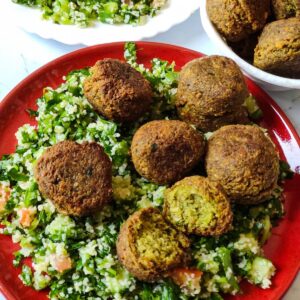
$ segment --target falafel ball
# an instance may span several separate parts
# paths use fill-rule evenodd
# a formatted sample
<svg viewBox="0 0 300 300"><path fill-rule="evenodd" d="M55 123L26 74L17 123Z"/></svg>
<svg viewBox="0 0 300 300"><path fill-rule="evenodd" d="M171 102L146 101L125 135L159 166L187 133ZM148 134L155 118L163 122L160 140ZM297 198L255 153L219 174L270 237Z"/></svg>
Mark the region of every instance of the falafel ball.
<svg viewBox="0 0 300 300"><path fill-rule="evenodd" d="M186 123L176 120L161 120L157 121L152 121L145 124L138 129L133 138L131 148L132 159L136 170L140 175L153 182L160 184L166 184L174 182L184 177L199 162L205 151L205 140L202 134Z"/></svg>
<svg viewBox="0 0 300 300"><path fill-rule="evenodd" d="M248 115L247 109L243 106L239 106L236 110L235 112L226 114L222 116L216 117L214 117L198 115L196 121L198 129L205 133L208 132L212 132L222 127L223 126L233 124L249 124L250 122Z"/></svg>
<svg viewBox="0 0 300 300"><path fill-rule="evenodd" d="M237 42L246 38L250 35L260 30L265 26L270 10L270 0L221 0L207 0L207 12L210 19L217 29L228 41Z"/></svg>
<svg viewBox="0 0 300 300"><path fill-rule="evenodd" d="M218 117L231 113L234 113L244 102L246 98L249 94L245 79L240 69L236 63L229 58L221 56L213 55L193 60L186 64L182 69L179 76L178 89L175 102L178 113L181 119L200 128L199 120L199 116Z"/></svg>
<svg viewBox="0 0 300 300"><path fill-rule="evenodd" d="M149 82L137 71L127 63L116 59L105 59L97 62L91 69L91 76L87 77L84 83L84 94L93 107L100 113L107 118L119 122L134 121L138 119L150 110L152 101L152 90Z"/></svg>
<svg viewBox="0 0 300 300"><path fill-rule="evenodd" d="M199 176L191 176L179 181L165 192L165 198L163 212L164 217L178 229L178 230L187 234L194 234L204 236L217 236L226 232L230 227L232 220L232 213L230 203L223 189L220 184L211 181L207 178Z"/></svg>
<svg viewBox="0 0 300 300"><path fill-rule="evenodd" d="M156 281L162 278L172 269L178 266L185 266L191 258L188 253L189 241L185 235L179 232L164 220L159 210L155 208L149 207L137 211L126 220L121 227L116 246L117 248L117 254L120 261L124 266L132 275L140 280L150 282Z"/></svg>
<svg viewBox="0 0 300 300"><path fill-rule="evenodd" d="M276 187L279 174L279 157L272 142L259 127L248 125L230 125L222 127L218 130L209 138L205 164L207 173L210 180L218 182L222 185L228 197L233 201L240 204L256 204L264 201L269 198Z"/></svg>
<svg viewBox="0 0 300 300"><path fill-rule="evenodd" d="M277 20L282 19L290 18L293 17L300 16L300 0L272 0L272 8L275 16Z"/></svg>
<svg viewBox="0 0 300 300"><path fill-rule="evenodd" d="M254 62L255 66L261 69L274 74L291 78L300 78L300 17L292 18L275 21L266 25L259 39L258 44L255 49Z"/></svg>
<svg viewBox="0 0 300 300"><path fill-rule="evenodd" d="M112 166L111 161L101 146L94 142L79 144L73 141L63 141L47 149L38 160L34 169L34 175L37 181L39 189L43 195L51 200L59 212L63 214L77 216L84 216L100 209L111 199L112 193Z"/></svg>

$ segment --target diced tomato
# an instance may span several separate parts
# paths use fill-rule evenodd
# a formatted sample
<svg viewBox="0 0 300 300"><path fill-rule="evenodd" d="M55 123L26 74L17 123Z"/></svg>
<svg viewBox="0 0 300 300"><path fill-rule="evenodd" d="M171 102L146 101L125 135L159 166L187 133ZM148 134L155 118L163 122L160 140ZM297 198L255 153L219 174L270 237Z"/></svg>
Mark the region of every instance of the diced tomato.
<svg viewBox="0 0 300 300"><path fill-rule="evenodd" d="M32 211L28 208L22 208L18 210L19 219L19 223L24 227L29 227L31 225L33 214L32 216Z"/></svg>
<svg viewBox="0 0 300 300"><path fill-rule="evenodd" d="M67 270L72 268L72 261L70 257L66 255L60 255L52 254L51 257L50 262L54 269L60 273L62 273Z"/></svg>
<svg viewBox="0 0 300 300"><path fill-rule="evenodd" d="M203 274L203 272L195 268L177 268L172 270L169 274L170 278L171 277L175 284L176 284L187 291L188 293L192 294L199 293L201 289L200 286L201 279Z"/></svg>
<svg viewBox="0 0 300 300"><path fill-rule="evenodd" d="M3 211L4 211L5 206L8 201L11 194L11 189L7 186L3 186L5 185L0 184L0 212Z"/></svg>

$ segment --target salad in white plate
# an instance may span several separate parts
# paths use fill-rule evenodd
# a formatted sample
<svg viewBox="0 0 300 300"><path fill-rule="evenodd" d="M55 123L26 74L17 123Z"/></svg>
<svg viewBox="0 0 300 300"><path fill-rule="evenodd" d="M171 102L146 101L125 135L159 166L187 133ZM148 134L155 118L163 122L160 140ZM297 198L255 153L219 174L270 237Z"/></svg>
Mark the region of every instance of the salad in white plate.
<svg viewBox="0 0 300 300"><path fill-rule="evenodd" d="M12 2L30 7L41 9L43 19L47 20L51 20L55 23L65 25L76 25L83 27L93 26L94 23L98 21L103 23L112 24L125 24L140 25L147 22L147 17L154 17L159 10L167 4L168 0L91 0L87 1L75 0L53 0L49 1L39 0L12 0Z"/></svg>
<svg viewBox="0 0 300 300"><path fill-rule="evenodd" d="M0 6L0 16L3 22L11 26L16 26L30 33L34 33L46 39L53 39L62 43L72 45L78 44L91 45L127 40L137 41L145 38L149 38L166 31L175 25L185 21L193 12L199 8L200 4L200 0L190 0L183 3L182 0L146 0L132 1L133 5L126 4L124 0L112 1L105 0L97 1L93 0L83 1L58 0L54 1L28 0L2 0ZM97 2L97 5L86 5L93 2ZM81 7L73 4L81 2ZM40 3L53 3L51 4L42 4ZM14 18L10 18L13 14Z"/></svg>

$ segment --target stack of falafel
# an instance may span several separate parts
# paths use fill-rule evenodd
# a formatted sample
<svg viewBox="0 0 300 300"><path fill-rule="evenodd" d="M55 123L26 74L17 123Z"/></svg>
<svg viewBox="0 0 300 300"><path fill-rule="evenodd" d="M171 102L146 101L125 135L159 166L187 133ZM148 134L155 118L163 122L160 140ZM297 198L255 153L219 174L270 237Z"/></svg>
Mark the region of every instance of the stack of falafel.
<svg viewBox="0 0 300 300"><path fill-rule="evenodd" d="M192 61L183 68L180 75L176 103L178 114L182 120L155 120L142 125L134 134L131 146L132 161L137 172L151 182L170 186L165 193L163 211L151 207L138 210L126 220L121 227L116 247L120 262L139 280L153 282L170 275L177 267L189 267L191 260L190 248L190 235L209 236L218 236L230 230L233 216L231 208L231 202L242 204L256 204L268 199L276 186L279 173L279 164L278 155L272 142L259 127L247 125L223 125L241 122L248 120L242 105L248 92L243 75L234 62L224 57L213 56ZM95 143L85 143L81 144L71 141L65 141L48 148L37 161L34 172L41 193L52 201L60 213L76 216L83 216L99 210L112 199L112 164L102 147ZM87 99L96 110L107 118L122 122L135 121L151 110L152 92L149 82L128 64L117 60L107 59L96 63L84 84L84 92ZM192 174L197 172L201 161L205 161L207 177ZM216 130L207 142L202 132L212 131Z"/></svg>
<svg viewBox="0 0 300 300"><path fill-rule="evenodd" d="M207 0L207 11L210 19L217 29L236 53L253 64L257 67L268 72L278 75L293 78L300 78L300 0L262 0L258 1L254 0L243 0L239 1L233 0Z"/></svg>

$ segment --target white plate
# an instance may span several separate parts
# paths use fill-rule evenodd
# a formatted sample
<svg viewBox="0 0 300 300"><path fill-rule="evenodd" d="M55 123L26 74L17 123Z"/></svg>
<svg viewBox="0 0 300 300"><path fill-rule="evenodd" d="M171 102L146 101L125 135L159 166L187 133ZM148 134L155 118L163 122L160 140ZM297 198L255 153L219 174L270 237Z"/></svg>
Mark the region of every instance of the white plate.
<svg viewBox="0 0 300 300"><path fill-rule="evenodd" d="M208 16L206 8L206 0L200 0L200 11L202 24L204 29L211 40L220 51L220 52L236 61L236 62L244 71L248 76L264 88L264 89L272 91L281 91L293 89L300 89L300 79L292 79L271 74L262 70L257 68L240 57L229 47L224 39L218 32L213 25Z"/></svg>
<svg viewBox="0 0 300 300"><path fill-rule="evenodd" d="M0 17L7 19L6 24L13 23L28 32L37 34L42 37L48 39L53 39L63 43L71 45L76 44L81 44L90 45L127 40L136 41L155 36L159 33L169 30L171 27L184 21L200 6L200 0L189 0L185 1L179 0L169 0L168 5L158 12L157 16L148 19L145 25L138 26L126 25L111 25L99 23L92 27L85 28L81 28L75 25L62 25L54 24L51 20L47 21L41 19L42 12L40 10L26 7L21 5L15 4L10 0L0 0Z"/></svg>

